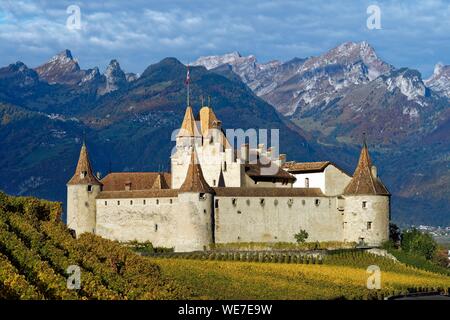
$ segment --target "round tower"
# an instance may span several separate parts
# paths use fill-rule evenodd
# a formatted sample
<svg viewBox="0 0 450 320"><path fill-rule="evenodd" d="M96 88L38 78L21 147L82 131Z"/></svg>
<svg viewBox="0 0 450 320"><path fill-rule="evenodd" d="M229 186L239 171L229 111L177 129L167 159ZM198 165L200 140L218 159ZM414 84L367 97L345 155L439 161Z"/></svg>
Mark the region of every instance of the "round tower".
<svg viewBox="0 0 450 320"><path fill-rule="evenodd" d="M372 165L367 145L364 141L360 157L352 179L344 190L345 204L345 208L343 218L343 241L355 242L371 246L379 246L385 241L389 240L390 200L390 193L378 177L376 167Z"/></svg>
<svg viewBox="0 0 450 320"><path fill-rule="evenodd" d="M180 207L177 219L177 230L175 251L190 251L207 250L214 241L214 234L213 236L214 224L213 211L214 191L207 183L204 178L201 168L196 155L195 149L192 149L190 162L184 182L179 189L178 200Z"/></svg>
<svg viewBox="0 0 450 320"><path fill-rule="evenodd" d="M85 143L83 142L75 173L67 184L67 219L66 223L69 228L74 230L77 237L84 232L88 232L95 233L96 219L96 197L101 192L102 184L93 173L88 154L88 151Z"/></svg>

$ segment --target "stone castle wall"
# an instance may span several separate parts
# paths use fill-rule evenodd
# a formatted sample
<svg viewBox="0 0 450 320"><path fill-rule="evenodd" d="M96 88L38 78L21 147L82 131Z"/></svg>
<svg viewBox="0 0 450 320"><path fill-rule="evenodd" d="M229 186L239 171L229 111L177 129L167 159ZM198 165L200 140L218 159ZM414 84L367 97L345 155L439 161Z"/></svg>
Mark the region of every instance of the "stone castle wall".
<svg viewBox="0 0 450 320"><path fill-rule="evenodd" d="M292 198L284 197L215 197L215 239L217 243L238 242L295 242L294 235L303 229L307 231L309 235L307 241L342 241L343 234L342 229L342 215L337 209L337 198L323 197L296 197Z"/></svg>
<svg viewBox="0 0 450 320"><path fill-rule="evenodd" d="M347 197L343 200L335 197L229 197L206 194L200 197L197 193L183 193L174 198L120 199L97 199L96 233L102 237L123 242L135 241L142 242L149 241L159 247L173 247L177 251L191 251L208 249L211 243L250 242L295 242L294 235L301 230L306 230L309 235L307 242L322 241L336 241L359 242L362 237L367 245L379 245L388 238L389 208L389 197L371 196L357 196ZM366 208L362 208L362 201L366 202ZM344 210L339 210L337 206L344 206ZM371 223L369 231L367 227L367 222Z"/></svg>

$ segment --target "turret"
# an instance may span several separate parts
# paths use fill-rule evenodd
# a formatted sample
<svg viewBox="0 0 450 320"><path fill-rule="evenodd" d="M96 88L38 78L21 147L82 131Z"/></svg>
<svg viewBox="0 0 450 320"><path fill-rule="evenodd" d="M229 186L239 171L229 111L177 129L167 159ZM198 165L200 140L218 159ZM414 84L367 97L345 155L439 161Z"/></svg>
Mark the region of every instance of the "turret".
<svg viewBox="0 0 450 320"><path fill-rule="evenodd" d="M77 237L84 232L95 232L96 218L96 197L100 192L102 187L101 183L93 173L88 154L88 150L84 141L81 150L75 173L67 184L67 226L75 231Z"/></svg>
<svg viewBox="0 0 450 320"><path fill-rule="evenodd" d="M343 224L345 241L352 241L365 244L371 246L379 246L389 238L390 200L390 193L377 175L376 167L372 165L372 163L366 142L364 142L356 169L351 180L344 191L345 203L344 219Z"/></svg>
<svg viewBox="0 0 450 320"><path fill-rule="evenodd" d="M190 251L205 250L209 248L210 244L214 242L213 229L214 231L213 203L213 198L214 190L208 184L204 178L201 167L198 162L195 149L192 149L191 154L189 167L186 176L185 180L179 189L178 198L180 208L184 209L179 211L177 222L177 234L178 238L175 247L175 251Z"/></svg>
<svg viewBox="0 0 450 320"><path fill-rule="evenodd" d="M188 147L189 148L197 144L201 143L202 139L201 138L201 134L194 117L192 108L189 106L187 106L185 112L184 118L179 131L176 138L177 148L184 148Z"/></svg>

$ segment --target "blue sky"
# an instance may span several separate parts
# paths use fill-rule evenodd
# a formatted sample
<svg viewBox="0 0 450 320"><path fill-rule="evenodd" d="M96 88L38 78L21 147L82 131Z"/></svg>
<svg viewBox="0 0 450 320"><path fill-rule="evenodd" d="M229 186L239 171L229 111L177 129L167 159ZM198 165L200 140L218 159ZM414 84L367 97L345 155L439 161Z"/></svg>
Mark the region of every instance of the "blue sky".
<svg viewBox="0 0 450 320"><path fill-rule="evenodd" d="M254 54L260 62L276 59L284 60L321 54L333 47L347 41L368 41L383 60L397 67L407 66L421 71L425 79L431 74L436 63L450 64L450 0L364 1L335 0L331 1L308 0L300 1L219 1L215 0L189 1L157 1L143 0L115 1L83 1L47 0L40 1L0 0L0 66L20 60L32 67L39 65L61 50L68 48L79 61L82 68L98 66L102 71L111 59L117 59L126 71L141 72L149 65L167 56L173 56L186 63L200 56L238 51L243 55ZM369 30L366 25L367 7L373 3L381 8L381 30ZM81 30L70 30L65 26L69 14L65 11L69 5L78 5L81 10Z"/></svg>

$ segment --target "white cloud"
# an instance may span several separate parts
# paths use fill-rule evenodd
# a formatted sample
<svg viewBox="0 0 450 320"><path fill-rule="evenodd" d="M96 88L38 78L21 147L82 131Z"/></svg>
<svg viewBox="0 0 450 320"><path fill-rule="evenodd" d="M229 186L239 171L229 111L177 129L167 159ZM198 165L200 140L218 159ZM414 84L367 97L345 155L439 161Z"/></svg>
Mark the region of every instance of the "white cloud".
<svg viewBox="0 0 450 320"><path fill-rule="evenodd" d="M113 58L122 59L121 65L130 71L141 72L148 65L167 56L175 56L184 61L192 61L199 55L217 54L237 50L244 54L255 54L261 62L277 58L286 60L295 56L300 57L320 54L331 47L342 42L368 40L385 60L395 65L416 67L426 72L431 72L436 61L442 60L449 65L450 27L450 5L443 0L423 1L375 1L381 6L383 31L369 32L365 27L367 6L374 1L353 2L338 0L332 2L315 0L293 1L250 0L243 2L235 2L231 5L218 0L203 2L191 2L175 1L167 2L142 0L132 1L73 1L69 0L53 1L0 0L4 13L0 29L0 65L4 65L20 58L30 65L38 65L60 50L68 48L83 62L92 64L83 67L104 66ZM81 7L82 30L70 31L65 27L67 16L66 9L72 3ZM425 53L425 48L433 49Z"/></svg>

